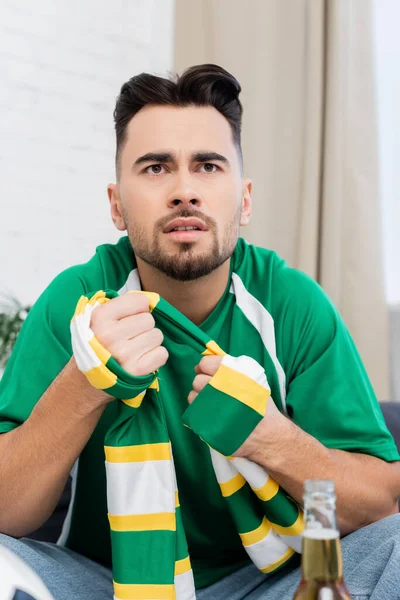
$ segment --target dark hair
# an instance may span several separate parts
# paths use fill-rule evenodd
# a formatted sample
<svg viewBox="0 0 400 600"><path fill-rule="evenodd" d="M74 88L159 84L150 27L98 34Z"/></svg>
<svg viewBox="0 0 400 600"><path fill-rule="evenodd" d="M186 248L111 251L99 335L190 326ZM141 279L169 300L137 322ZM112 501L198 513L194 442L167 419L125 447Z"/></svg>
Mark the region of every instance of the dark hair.
<svg viewBox="0 0 400 600"><path fill-rule="evenodd" d="M204 64L197 66L193 66L185 70L181 76L174 75L169 79L145 73L133 77L123 84L115 105L114 116L116 135L116 167L118 172L120 154L126 140L126 133L128 124L135 114L146 105L167 105L179 107L198 106L214 106L228 121L232 130L233 140L238 152L241 168L243 163L241 144L241 135L242 105L238 97L241 91L241 86L234 76L218 65L212 64Z"/></svg>

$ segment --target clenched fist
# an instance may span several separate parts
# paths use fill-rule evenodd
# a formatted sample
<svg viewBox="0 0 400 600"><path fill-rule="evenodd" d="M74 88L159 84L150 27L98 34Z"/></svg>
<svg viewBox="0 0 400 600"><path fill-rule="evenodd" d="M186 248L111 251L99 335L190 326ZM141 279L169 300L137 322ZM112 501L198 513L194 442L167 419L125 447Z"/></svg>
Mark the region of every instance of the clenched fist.
<svg viewBox="0 0 400 600"><path fill-rule="evenodd" d="M288 420L279 411L271 397L269 397L265 415L249 436L233 455L236 457L243 457L256 460L255 458L263 447L264 441L280 431L279 425L282 421L286 422ZM188 396L188 403L191 404L216 373L223 359L223 356L204 356L194 369L196 374L192 384L192 389Z"/></svg>
<svg viewBox="0 0 400 600"><path fill-rule="evenodd" d="M163 336L161 330L155 327L155 321L149 310L149 301L145 294L132 292L112 299L108 302L95 308L91 318L91 328L99 342L105 347L118 362L125 371L134 376L141 376L148 375L167 363L168 355L166 348L162 346Z"/></svg>

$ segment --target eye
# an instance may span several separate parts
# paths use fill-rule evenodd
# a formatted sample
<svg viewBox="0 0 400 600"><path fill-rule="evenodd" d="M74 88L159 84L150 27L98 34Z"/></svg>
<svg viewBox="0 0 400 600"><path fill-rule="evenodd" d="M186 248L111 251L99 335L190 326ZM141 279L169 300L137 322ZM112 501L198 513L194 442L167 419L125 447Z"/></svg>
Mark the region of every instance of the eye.
<svg viewBox="0 0 400 600"><path fill-rule="evenodd" d="M145 169L145 172L151 175L159 175L161 172L162 167L163 169L163 165L159 164L153 164L155 165L151 165ZM152 171L150 171L150 169L155 169Z"/></svg>
<svg viewBox="0 0 400 600"><path fill-rule="evenodd" d="M219 168L218 166L212 163L205 163L201 166L204 167L207 173L212 173L216 172ZM211 170L210 168L211 166ZM214 169L216 170L213 170Z"/></svg>

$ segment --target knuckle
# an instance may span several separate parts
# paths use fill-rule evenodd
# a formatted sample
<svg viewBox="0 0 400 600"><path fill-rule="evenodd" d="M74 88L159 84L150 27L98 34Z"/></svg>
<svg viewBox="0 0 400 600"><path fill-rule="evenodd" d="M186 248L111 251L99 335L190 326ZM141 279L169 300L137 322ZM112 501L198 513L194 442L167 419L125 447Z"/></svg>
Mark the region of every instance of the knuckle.
<svg viewBox="0 0 400 600"><path fill-rule="evenodd" d="M90 322L90 326L94 331L94 328L98 328L99 323L101 323L102 319L102 315L100 311L101 307L96 307L92 312Z"/></svg>
<svg viewBox="0 0 400 600"><path fill-rule="evenodd" d="M192 385L193 389L197 390L199 386L199 377L201 376L197 375L194 379Z"/></svg>
<svg viewBox="0 0 400 600"><path fill-rule="evenodd" d="M208 360L207 362L207 357L208 356L204 357L200 360L199 365L200 370L202 371L206 368Z"/></svg>
<svg viewBox="0 0 400 600"><path fill-rule="evenodd" d="M138 292L132 292L127 294L132 297L135 308L137 312L145 312L149 311L149 300L145 294Z"/></svg>
<svg viewBox="0 0 400 600"><path fill-rule="evenodd" d="M143 312L147 311L146 312L150 310L149 300L145 294L139 293L141 294L137 294L137 299L136 297L137 305L138 309L142 310Z"/></svg>
<svg viewBox="0 0 400 600"><path fill-rule="evenodd" d="M112 355L121 365L125 370L128 370L127 366L132 362L132 353L126 344L118 344L120 345L111 346L107 349L112 353Z"/></svg>
<svg viewBox="0 0 400 600"><path fill-rule="evenodd" d="M111 329L103 329L99 328L97 331L97 337L102 344L110 351L111 351L109 347L112 343L113 341L113 337Z"/></svg>
<svg viewBox="0 0 400 600"><path fill-rule="evenodd" d="M146 360L137 357L130 354L129 358L124 362L123 367L127 372L134 376L142 376L147 375L152 371L147 370Z"/></svg>
<svg viewBox="0 0 400 600"><path fill-rule="evenodd" d="M130 373L134 376L143 376L148 375L150 371L147 371L145 367L139 363L141 362L139 361L134 363L133 362L132 368L131 366Z"/></svg>
<svg viewBox="0 0 400 600"><path fill-rule="evenodd" d="M90 323L90 327L93 332L99 340L104 344L106 339L109 342L112 337L112 328L111 326L112 322L107 318L107 314L103 311L105 306L99 306L94 309L91 315Z"/></svg>
<svg viewBox="0 0 400 600"><path fill-rule="evenodd" d="M157 328L155 328L152 330L155 341L158 345L162 344L163 340L164 340L164 336L161 330Z"/></svg>
<svg viewBox="0 0 400 600"><path fill-rule="evenodd" d="M120 346L117 345L119 341L115 334L115 330L110 323L107 327L105 324L98 328L97 332L94 332L96 336L99 341L113 356L115 351L119 351Z"/></svg>
<svg viewBox="0 0 400 600"><path fill-rule="evenodd" d="M146 330L149 330L154 328L155 326L155 322L154 318L150 312L146 313L141 314L142 319L142 323Z"/></svg>
<svg viewBox="0 0 400 600"><path fill-rule="evenodd" d="M157 370L167 362L168 358L168 353L165 348L160 346L145 355L139 362L142 369L148 374Z"/></svg>
<svg viewBox="0 0 400 600"><path fill-rule="evenodd" d="M159 367L165 365L169 357L169 354L166 348L162 346L160 346L159 351Z"/></svg>

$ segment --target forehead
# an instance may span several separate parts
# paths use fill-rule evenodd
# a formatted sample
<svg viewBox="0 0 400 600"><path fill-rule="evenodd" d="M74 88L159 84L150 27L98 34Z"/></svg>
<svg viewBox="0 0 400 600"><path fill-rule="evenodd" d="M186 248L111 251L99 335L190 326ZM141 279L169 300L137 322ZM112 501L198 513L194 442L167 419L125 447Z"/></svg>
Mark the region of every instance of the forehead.
<svg viewBox="0 0 400 600"><path fill-rule="evenodd" d="M201 107L188 107L156 106L152 105L141 109L130 121L127 128L126 150L132 155L140 155L151 151L163 149L174 149L178 152L205 149L232 155L235 151L230 124L224 116L212 106Z"/></svg>

